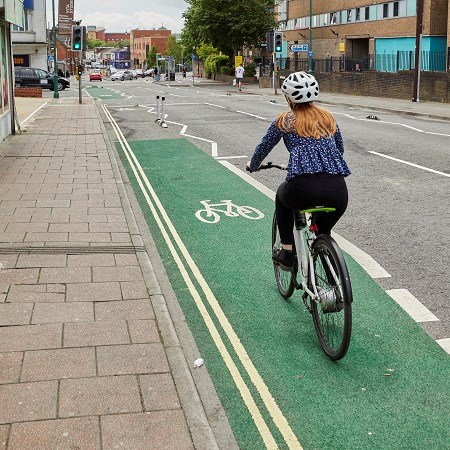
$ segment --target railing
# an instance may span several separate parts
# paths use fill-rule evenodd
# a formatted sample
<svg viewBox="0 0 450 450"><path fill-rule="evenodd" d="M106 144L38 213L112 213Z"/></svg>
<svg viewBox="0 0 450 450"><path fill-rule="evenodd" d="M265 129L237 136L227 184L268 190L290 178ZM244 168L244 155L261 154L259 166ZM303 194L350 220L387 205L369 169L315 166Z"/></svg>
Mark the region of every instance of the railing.
<svg viewBox="0 0 450 450"><path fill-rule="evenodd" d="M321 73L328 72L357 72L370 71L395 72L405 70L414 70L415 66L415 55L413 51L400 51L390 54L385 54L365 55L360 58L348 58L344 56L336 57L329 57L320 59L316 58L312 58L312 71ZM422 51L421 58L421 71L446 71L446 56L445 52L440 52ZM302 57L300 58L281 58L276 61L281 72L286 72L303 71L308 72L310 67L310 62L309 58ZM273 69L273 64L266 60L260 66L260 76L271 76Z"/></svg>

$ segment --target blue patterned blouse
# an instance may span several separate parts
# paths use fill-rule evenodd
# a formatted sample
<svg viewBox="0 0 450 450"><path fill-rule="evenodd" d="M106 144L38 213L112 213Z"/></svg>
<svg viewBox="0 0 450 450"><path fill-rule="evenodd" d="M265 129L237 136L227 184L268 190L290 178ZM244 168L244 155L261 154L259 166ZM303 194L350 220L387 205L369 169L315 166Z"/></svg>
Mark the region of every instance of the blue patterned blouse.
<svg viewBox="0 0 450 450"><path fill-rule="evenodd" d="M250 172L257 171L260 164L282 137L286 147L290 154L287 171L287 175L286 179L290 180L298 175L310 173L318 173L341 174L347 176L351 173L343 157L344 148L341 134L338 126L336 132L331 138L323 137L319 139L311 138L305 138L298 135L294 131L283 132L278 129L276 125L276 121L273 121L261 142L256 148L252 157L250 164Z"/></svg>

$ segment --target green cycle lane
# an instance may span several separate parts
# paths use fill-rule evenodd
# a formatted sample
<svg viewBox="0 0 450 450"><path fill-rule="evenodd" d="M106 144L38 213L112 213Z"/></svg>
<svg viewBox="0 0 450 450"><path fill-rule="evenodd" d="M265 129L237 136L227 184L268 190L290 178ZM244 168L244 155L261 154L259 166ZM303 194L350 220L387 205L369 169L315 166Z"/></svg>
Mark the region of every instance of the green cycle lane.
<svg viewBox="0 0 450 450"><path fill-rule="evenodd" d="M83 88L91 97L103 100L112 100L116 99L123 98L122 96L113 90L108 88L104 88L101 86L97 86L87 85Z"/></svg>
<svg viewBox="0 0 450 450"><path fill-rule="evenodd" d="M130 146L183 243L209 286L255 367L302 447L306 449L395 449L399 448L436 449L450 448L449 405L449 356L346 254L354 293L352 338L349 351L343 360L333 364L323 353L316 337L311 316L304 308L299 290L286 302L277 291L271 260L271 226L274 204L271 200L185 139L129 142ZM205 364L210 374L241 449L258 449L266 446L215 344L148 205L122 149L118 147L118 151L154 238L171 282ZM252 383L198 282L193 281L224 342L249 389L278 448L290 448L273 418L275 412L267 409L258 389ZM216 203L228 199L235 205L255 207L265 215L259 220L221 215L215 224L199 221L195 213L205 207L199 202L207 200Z"/></svg>

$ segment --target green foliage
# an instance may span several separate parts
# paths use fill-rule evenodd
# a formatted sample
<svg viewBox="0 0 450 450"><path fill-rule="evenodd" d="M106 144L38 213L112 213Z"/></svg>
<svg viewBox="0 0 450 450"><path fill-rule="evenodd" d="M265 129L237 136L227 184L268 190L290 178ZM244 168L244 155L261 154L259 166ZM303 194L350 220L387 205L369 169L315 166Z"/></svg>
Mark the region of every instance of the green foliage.
<svg viewBox="0 0 450 450"><path fill-rule="evenodd" d="M265 34L271 28L276 28L277 24L274 8L278 0L254 0L246 2L238 2L234 0L187 0L190 6L183 14L185 21L182 37L185 48L190 52L201 43L206 43L215 47L223 53L232 56L244 46L253 46L265 41Z"/></svg>
<svg viewBox="0 0 450 450"><path fill-rule="evenodd" d="M229 62L229 58L227 56L219 54L210 54L205 60L205 70L208 77L209 77L214 74L220 72L220 67L228 63Z"/></svg>
<svg viewBox="0 0 450 450"><path fill-rule="evenodd" d="M201 45L197 50L197 56L204 61L211 55L220 54L219 50L208 44L201 44Z"/></svg>
<svg viewBox="0 0 450 450"><path fill-rule="evenodd" d="M99 39L88 39L86 40L87 46L90 50L91 49L99 47L103 47L107 46L107 44Z"/></svg>
<svg viewBox="0 0 450 450"><path fill-rule="evenodd" d="M177 41L175 36L171 35L168 39L167 42L166 55L175 57L175 61L180 61L183 57L183 47L181 43Z"/></svg>
<svg viewBox="0 0 450 450"><path fill-rule="evenodd" d="M235 70L234 69L233 67L227 66L224 66L220 67L220 72L221 74L230 75L234 75Z"/></svg>
<svg viewBox="0 0 450 450"><path fill-rule="evenodd" d="M244 76L247 77L252 77L256 75L256 68L254 63L250 63L246 65L244 69Z"/></svg>
<svg viewBox="0 0 450 450"><path fill-rule="evenodd" d="M117 44L119 48L129 47L130 45L130 40L123 40L121 41Z"/></svg>
<svg viewBox="0 0 450 450"><path fill-rule="evenodd" d="M149 52L147 53L146 58L146 67L152 67L156 65L156 57L157 49L155 45L152 45L152 46Z"/></svg>

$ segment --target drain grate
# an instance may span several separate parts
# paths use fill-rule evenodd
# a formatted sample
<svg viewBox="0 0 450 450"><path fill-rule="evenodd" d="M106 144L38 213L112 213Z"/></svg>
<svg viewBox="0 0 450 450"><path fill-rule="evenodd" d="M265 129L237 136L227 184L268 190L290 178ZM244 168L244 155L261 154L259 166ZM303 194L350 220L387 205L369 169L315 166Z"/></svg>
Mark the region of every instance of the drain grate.
<svg viewBox="0 0 450 450"><path fill-rule="evenodd" d="M39 247L22 246L6 247L0 246L0 254L9 254L13 253L28 254L66 254L70 255L81 254L101 254L106 253L129 254L133 254L137 252L144 252L146 251L144 246L125 245L121 246L117 245L118 246L82 246L84 247L76 246L72 247L68 246L64 247L53 246Z"/></svg>

